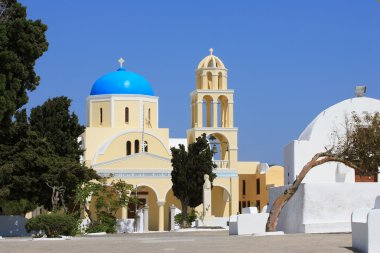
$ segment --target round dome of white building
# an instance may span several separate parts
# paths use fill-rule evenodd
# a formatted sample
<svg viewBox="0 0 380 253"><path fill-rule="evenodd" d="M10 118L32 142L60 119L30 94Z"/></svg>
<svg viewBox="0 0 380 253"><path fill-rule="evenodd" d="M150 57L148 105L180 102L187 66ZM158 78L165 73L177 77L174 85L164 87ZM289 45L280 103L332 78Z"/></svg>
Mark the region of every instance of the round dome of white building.
<svg viewBox="0 0 380 253"><path fill-rule="evenodd" d="M340 135L344 129L346 118L350 118L353 113L359 114L367 113L372 114L376 112L380 112L380 100L366 97L356 97L354 98L348 99L338 103L328 108L319 114L304 130L301 134L298 139L300 141L309 141L325 145L329 145L332 140L331 138L335 131Z"/></svg>
<svg viewBox="0 0 380 253"><path fill-rule="evenodd" d="M380 100L366 97L354 97L340 102L328 108L320 113L304 130L300 135L298 139L291 142L285 146L284 150L285 180L285 184L290 184L295 180L302 169L312 158L317 153L326 151L326 149L332 148L336 143L337 137L344 134L346 127L346 120L349 120L354 113L360 116L366 113L371 114L376 112L380 112ZM342 164L340 165L334 162L318 165L318 169L314 169L310 171L303 181L305 183L350 182L355 182L355 171Z"/></svg>

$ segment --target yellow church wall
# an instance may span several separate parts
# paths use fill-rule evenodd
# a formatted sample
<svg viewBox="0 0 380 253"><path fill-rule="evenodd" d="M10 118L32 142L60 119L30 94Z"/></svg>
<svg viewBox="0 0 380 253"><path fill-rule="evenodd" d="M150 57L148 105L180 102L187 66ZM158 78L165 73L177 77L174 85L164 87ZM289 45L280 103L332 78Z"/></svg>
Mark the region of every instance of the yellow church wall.
<svg viewBox="0 0 380 253"><path fill-rule="evenodd" d="M135 154L135 141L137 140L139 143L138 153L140 153L142 148L142 142L141 144L142 137L142 133L127 133L129 134L122 135L114 139L110 145L107 148L104 154L98 156L96 162L99 163L112 160L119 158L125 157L127 156L126 149L126 145L127 141L131 141L131 154ZM167 149L168 147L163 145L166 143L161 143L158 139L146 133L144 135L144 139L148 144L148 152L159 156L166 157L170 157Z"/></svg>
<svg viewBox="0 0 380 253"><path fill-rule="evenodd" d="M91 106L92 114L92 126L95 127L110 127L111 118L110 111L110 102L108 101L93 101ZM102 113L103 115L102 120L102 124L100 121L100 110L102 107Z"/></svg>
<svg viewBox="0 0 380 253"><path fill-rule="evenodd" d="M229 152L229 156L230 168L234 168L235 169L238 165L237 166L238 162L238 154L236 149L230 149Z"/></svg>
<svg viewBox="0 0 380 253"><path fill-rule="evenodd" d="M119 133L120 129L110 128L109 128L87 127L85 131L82 136L85 144L85 148L84 157L87 165L92 165L94 157L95 154L102 145L110 138L115 135Z"/></svg>
<svg viewBox="0 0 380 253"><path fill-rule="evenodd" d="M254 203L256 199L255 196L255 190L254 185L255 175L253 174L239 174L239 203L242 208L243 206L243 202L246 202L245 206L254 206L253 202ZM243 194L243 181L245 181L245 194Z"/></svg>
<svg viewBox="0 0 380 253"><path fill-rule="evenodd" d="M254 189L257 190L257 179L259 179L260 183L260 194L256 194L256 198L255 200L257 203L258 199L260 201L260 205L255 205L258 207L259 211L263 208L262 207L268 204L268 191L266 181L266 174L263 174L257 173L254 182Z"/></svg>
<svg viewBox="0 0 380 253"><path fill-rule="evenodd" d="M144 112L145 124L145 128L158 128L158 117L157 119L158 112L158 108L157 103L150 102L144 101ZM150 122L149 119L149 108L150 110Z"/></svg>
<svg viewBox="0 0 380 253"><path fill-rule="evenodd" d="M181 210L182 208L181 203L174 195L172 190L169 190L169 191L166 196L165 200L164 213L164 217L165 221L164 224L164 228L165 230L169 230L169 221L170 223L169 217L170 207L172 204L177 208Z"/></svg>
<svg viewBox="0 0 380 253"><path fill-rule="evenodd" d="M140 102L137 100L115 100L114 103L114 127L119 128L139 128L140 126L140 117L139 113L140 109ZM128 107L129 109L129 121L127 124L125 121L125 108Z"/></svg>
<svg viewBox="0 0 380 253"><path fill-rule="evenodd" d="M230 180L230 184L231 192L230 190L231 198L231 214L237 214L239 210L238 206L239 202L239 178L237 177L231 177Z"/></svg>
<svg viewBox="0 0 380 253"><path fill-rule="evenodd" d="M258 162L243 161L239 161L238 164L237 168L239 176L241 174L256 174L256 172L260 163Z"/></svg>
<svg viewBox="0 0 380 253"><path fill-rule="evenodd" d="M275 186L282 186L284 181L284 168L281 166L274 166L270 167L266 173L262 173L258 170L259 162L245 162L243 163L239 162L239 200L241 208L244 208L243 204L246 206L255 206L259 205L258 207L260 211L264 206L268 204L269 198L269 188ZM243 179L245 182L245 194L243 194ZM257 191L257 185L259 183L260 189L261 190ZM249 169L253 165L257 165L253 169ZM244 172L248 174L240 173Z"/></svg>
<svg viewBox="0 0 380 253"><path fill-rule="evenodd" d="M284 182L284 168L285 167L276 165L269 168L269 170L266 174L266 185L274 187L281 186L283 186Z"/></svg>
<svg viewBox="0 0 380 253"><path fill-rule="evenodd" d="M112 136L118 133L120 131L113 128L105 128L91 127L87 127L85 131L82 136L85 144L85 148L84 157L87 165L92 165L92 161L96 152L106 140L107 140Z"/></svg>
<svg viewBox="0 0 380 253"><path fill-rule="evenodd" d="M171 169L171 163L170 159L164 159L150 156L149 154L142 153L134 155L127 156L116 161L111 162L107 162L103 164L97 164L94 168L98 170L113 169L134 169L135 172L137 168L138 169L149 169L154 170Z"/></svg>
<svg viewBox="0 0 380 253"><path fill-rule="evenodd" d="M97 158L94 161L95 155L106 142L119 135L123 132L133 132L140 131L139 133L134 133L134 137L127 137L132 139L137 137L141 141L141 130L135 129L106 128L87 127L83 136L83 140L85 144L85 151L84 156L86 164L90 166L93 163L98 163ZM152 153L155 149L160 154L165 157L169 157L169 151L164 150L169 147L164 147L163 143L164 144L168 145L169 141L169 129L165 128L156 129L149 129L145 131L145 138L147 139L149 147L148 146L148 151ZM109 156L111 160L122 157L126 155L126 139L124 144L119 142L116 146L112 148L117 150L110 150L107 155ZM155 139L152 135L158 136L162 142L162 143ZM110 144L113 146L116 144L112 143ZM132 153L135 151L132 147ZM122 136L117 138L123 138ZM103 157L103 161L105 161Z"/></svg>
<svg viewBox="0 0 380 253"><path fill-rule="evenodd" d="M281 166L273 166L269 168L269 170L265 173L259 174L259 170L254 177L253 186L255 194L254 197L254 202L260 201L260 210L262 209L261 208L268 204L269 200L269 188L271 187L278 186L282 186L284 181L284 168ZM260 194L257 194L257 179L259 179L260 183Z"/></svg>
<svg viewBox="0 0 380 253"><path fill-rule="evenodd" d="M224 194L225 189L219 186L214 186L212 190L212 199L211 203L212 209L212 214L216 217L228 217L230 212L230 201L229 197L226 202L225 199L226 201Z"/></svg>
<svg viewBox="0 0 380 253"><path fill-rule="evenodd" d="M235 199L235 195L238 194L238 177L218 177L213 181L212 198L212 214L218 217L228 217L228 216L236 213L238 202L238 198ZM224 190L226 190L227 196L224 196ZM228 196L228 200L226 203L227 198Z"/></svg>

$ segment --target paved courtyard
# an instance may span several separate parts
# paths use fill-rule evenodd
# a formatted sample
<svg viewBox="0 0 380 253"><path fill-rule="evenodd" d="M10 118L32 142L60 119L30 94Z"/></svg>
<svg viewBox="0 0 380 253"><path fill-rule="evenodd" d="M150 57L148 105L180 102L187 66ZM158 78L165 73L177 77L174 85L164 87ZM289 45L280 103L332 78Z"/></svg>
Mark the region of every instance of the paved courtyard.
<svg viewBox="0 0 380 253"><path fill-rule="evenodd" d="M325 253L332 252L354 252L351 248L351 234L296 234L280 236L252 237L254 236L229 236L227 231L211 231L209 232L179 232L175 233L171 232L140 234L125 234L90 237L77 237L70 240L60 241L33 241L29 238L9 238L0 240L0 253L43 253L47 252L62 253L78 252L87 253L97 253L137 252L141 253L160 252L173 252L192 253L205 252L209 253L214 252L275 252L290 253L321 252Z"/></svg>

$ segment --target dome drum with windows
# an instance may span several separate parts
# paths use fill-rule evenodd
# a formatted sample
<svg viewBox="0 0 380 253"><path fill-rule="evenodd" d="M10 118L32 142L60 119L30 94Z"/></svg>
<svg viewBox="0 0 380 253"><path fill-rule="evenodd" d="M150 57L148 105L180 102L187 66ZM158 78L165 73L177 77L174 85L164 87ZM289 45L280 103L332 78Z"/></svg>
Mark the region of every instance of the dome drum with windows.
<svg viewBox="0 0 380 253"><path fill-rule="evenodd" d="M150 84L143 76L127 70L123 67L124 59L120 58L119 61L120 65L117 70L106 74L97 79L92 86L90 95L87 99L87 126L91 127L114 128L127 128L131 129L146 128L158 128L158 97L156 97Z"/></svg>

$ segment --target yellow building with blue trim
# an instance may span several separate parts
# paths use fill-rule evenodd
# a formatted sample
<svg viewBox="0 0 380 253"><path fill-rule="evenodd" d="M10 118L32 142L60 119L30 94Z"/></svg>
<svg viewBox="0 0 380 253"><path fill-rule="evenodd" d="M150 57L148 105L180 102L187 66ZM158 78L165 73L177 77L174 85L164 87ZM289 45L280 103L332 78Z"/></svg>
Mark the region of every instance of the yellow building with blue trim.
<svg viewBox="0 0 380 253"><path fill-rule="evenodd" d="M128 183L136 186L138 199L141 204L147 204L149 208L149 230L163 231L168 229L168 212L171 205L181 208L180 202L174 197L171 188L171 156L170 147L194 142L197 137L204 133L215 138L211 142L212 148L217 149L218 153L214 157L214 161L217 166L216 172L217 176L213 183L212 196L212 214L216 217L227 217L238 212L243 207L259 204L259 208L265 205L268 201L264 196L265 188L261 195L254 192L254 182L262 182L262 186L271 185L283 185L283 169L274 169L275 173L268 178L260 176L267 173L259 173L260 162L238 162L238 129L234 124L234 90L228 88L227 70L223 62L210 50L210 54L200 62L196 71L196 79L195 90L190 93L190 107L191 127L187 131L187 138L181 139L170 139L169 128L159 128L159 99L155 94L150 84L144 77L123 68L123 60L120 58L120 68L101 77L93 84L90 95L87 99L87 124L85 132L82 137L83 145L85 150L83 159L86 165L96 170L98 174L124 180ZM118 215L120 219L133 218L136 210L132 207L120 209Z"/></svg>

